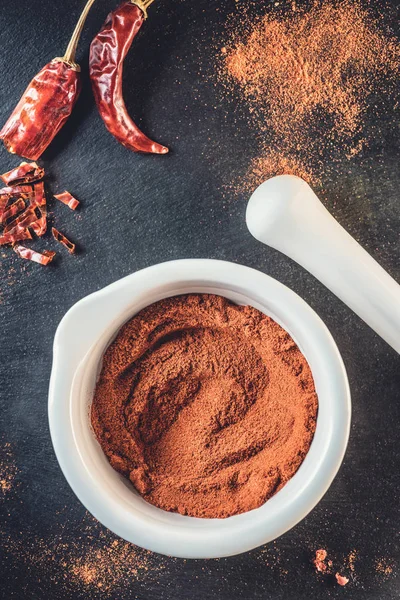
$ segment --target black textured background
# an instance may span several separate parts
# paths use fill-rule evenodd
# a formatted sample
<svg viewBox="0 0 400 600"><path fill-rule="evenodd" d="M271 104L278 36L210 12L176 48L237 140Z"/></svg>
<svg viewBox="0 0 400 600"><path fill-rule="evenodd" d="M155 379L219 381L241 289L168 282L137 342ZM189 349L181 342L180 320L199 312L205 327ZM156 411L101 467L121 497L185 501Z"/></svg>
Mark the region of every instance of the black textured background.
<svg viewBox="0 0 400 600"><path fill-rule="evenodd" d="M71 190L82 202L82 209L77 215L60 205L54 206L55 222L82 247L76 258L60 253L57 263L49 269L17 259L10 249L3 250L0 265L0 378L2 462L9 464L4 447L8 442L17 470L13 489L0 498L1 598L58 599L102 598L119 599L281 599L290 600L338 598L391 600L400 597L399 563L399 485L400 357L315 279L284 256L257 243L247 232L244 219L247 196L232 197L223 192L224 185L245 171L251 158L257 155L256 142L243 114L226 103L213 77L213 66L224 39L224 20L241 5L233 0L160 0L151 7L151 17L128 57L125 95L131 115L141 115L144 130L173 149L167 157L137 156L119 146L106 131L98 117L87 82L72 118L43 158L53 191ZM305 520L273 544L234 558L203 561L176 560L132 550L130 554L140 564L135 574L123 575L104 588L77 582L71 566L72 557L111 543L115 538L89 517L63 478L52 449L47 422L47 396L53 335L63 314L80 298L134 271L161 261L185 257L219 258L245 264L272 275L301 295L320 315L336 339L348 370L353 402L351 439L343 466L326 496ZM333 214L392 275L400 282L400 223L399 122L394 108L369 124L377 133L369 149L351 161L345 159L328 166L319 193ZM0 7L1 42L0 57L0 123L5 121L30 78L50 59L62 52L83 4L75 0L56 1L2 0ZM348 587L340 589L331 578L316 575L310 563L314 549L325 546L341 572L349 574L344 558L355 548L358 558ZM115 0L97 0L80 45L78 60L85 66L89 44ZM398 35L399 6L397 0L380 5ZM1 171L16 165L18 160L0 149ZM382 559L394 566L391 575L376 572L376 562ZM259 0L257 11L274 10L273 3ZM50 239L39 241L37 247L55 247ZM140 566L145 560L151 565L147 571Z"/></svg>

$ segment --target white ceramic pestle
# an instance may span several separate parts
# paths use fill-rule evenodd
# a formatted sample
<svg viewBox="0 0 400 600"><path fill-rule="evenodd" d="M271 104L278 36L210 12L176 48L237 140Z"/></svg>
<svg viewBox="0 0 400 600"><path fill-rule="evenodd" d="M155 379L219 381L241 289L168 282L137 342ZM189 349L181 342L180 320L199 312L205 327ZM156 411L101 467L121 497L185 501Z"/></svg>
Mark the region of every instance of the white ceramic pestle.
<svg viewBox="0 0 400 600"><path fill-rule="evenodd" d="M257 188L249 200L246 216L247 226L256 239L282 252L304 267L343 301L395 350L400 354L400 286L355 240L333 217L323 205L307 183L300 178L290 175L283 175L269 179Z"/></svg>

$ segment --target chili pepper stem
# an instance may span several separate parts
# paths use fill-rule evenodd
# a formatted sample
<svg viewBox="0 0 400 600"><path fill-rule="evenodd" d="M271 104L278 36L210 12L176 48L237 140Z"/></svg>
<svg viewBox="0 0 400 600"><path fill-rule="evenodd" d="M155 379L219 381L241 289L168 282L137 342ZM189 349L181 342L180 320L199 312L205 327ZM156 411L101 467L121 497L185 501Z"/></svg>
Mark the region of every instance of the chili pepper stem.
<svg viewBox="0 0 400 600"><path fill-rule="evenodd" d="M80 69L79 66L75 62L76 53L77 47L84 25L89 12L95 0L88 0L85 6L77 23L62 60L67 63L76 68Z"/></svg>
<svg viewBox="0 0 400 600"><path fill-rule="evenodd" d="M137 5L142 11L145 19L147 19L147 8L151 5L154 0L131 0L131 3Z"/></svg>

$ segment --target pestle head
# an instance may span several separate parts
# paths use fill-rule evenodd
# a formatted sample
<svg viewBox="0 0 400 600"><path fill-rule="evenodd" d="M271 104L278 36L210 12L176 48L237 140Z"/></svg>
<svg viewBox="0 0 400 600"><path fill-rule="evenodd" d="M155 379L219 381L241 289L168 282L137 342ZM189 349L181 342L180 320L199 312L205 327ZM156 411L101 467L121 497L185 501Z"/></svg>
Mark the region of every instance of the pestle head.
<svg viewBox="0 0 400 600"><path fill-rule="evenodd" d="M300 215L300 206L303 214L305 209L314 205L317 198L309 185L302 179L293 175L280 175L267 180L256 189L249 200L246 213L246 223L251 234L260 241L269 245L276 236L287 233L286 229L287 221L292 221L294 216Z"/></svg>

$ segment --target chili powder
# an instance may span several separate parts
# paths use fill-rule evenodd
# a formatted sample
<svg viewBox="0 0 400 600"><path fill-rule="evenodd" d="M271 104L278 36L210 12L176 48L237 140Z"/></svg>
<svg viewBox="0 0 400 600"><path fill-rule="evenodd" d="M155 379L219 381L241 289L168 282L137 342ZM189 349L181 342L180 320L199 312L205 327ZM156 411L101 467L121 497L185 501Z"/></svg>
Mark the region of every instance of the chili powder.
<svg viewBox="0 0 400 600"><path fill-rule="evenodd" d="M212 295L195 294L165 299L147 307L125 324L106 351L91 410L91 421L96 436L112 467L131 481L137 490L148 502L165 510L196 517L223 518L257 508L282 488L298 469L309 449L315 431L318 402L312 375L306 360L288 333L269 317L250 306L238 306L224 298Z"/></svg>

